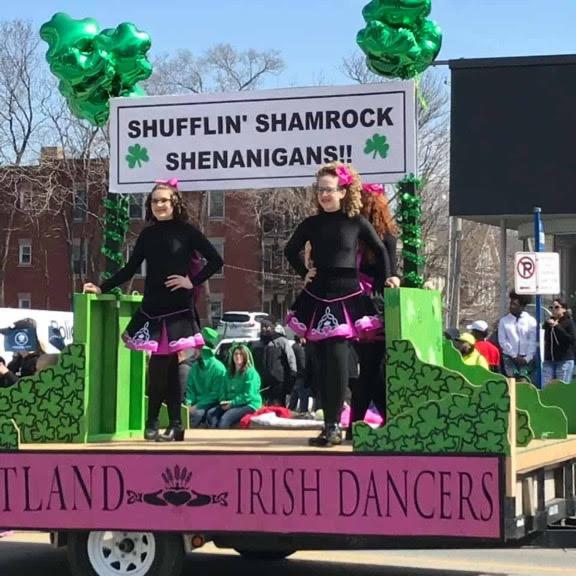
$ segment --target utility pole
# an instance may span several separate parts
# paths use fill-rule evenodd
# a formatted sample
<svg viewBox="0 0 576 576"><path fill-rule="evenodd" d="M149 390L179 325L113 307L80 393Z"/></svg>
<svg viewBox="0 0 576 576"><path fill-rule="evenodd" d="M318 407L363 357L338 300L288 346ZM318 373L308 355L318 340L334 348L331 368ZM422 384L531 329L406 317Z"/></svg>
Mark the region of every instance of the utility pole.
<svg viewBox="0 0 576 576"><path fill-rule="evenodd" d="M450 304L449 325L446 327L453 327L457 328L459 324L460 308L461 267L461 262L462 220L459 218L454 218L451 228L451 252L453 265L451 267L450 290L450 296L449 300Z"/></svg>

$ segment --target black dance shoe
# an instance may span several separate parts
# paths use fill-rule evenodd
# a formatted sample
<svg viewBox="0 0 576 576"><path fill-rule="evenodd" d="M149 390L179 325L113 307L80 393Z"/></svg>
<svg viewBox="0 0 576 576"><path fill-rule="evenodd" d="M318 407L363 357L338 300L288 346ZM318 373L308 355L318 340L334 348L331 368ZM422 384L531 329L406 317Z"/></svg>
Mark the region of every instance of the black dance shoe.
<svg viewBox="0 0 576 576"><path fill-rule="evenodd" d="M323 447L327 445L326 434L326 429L324 429L317 437L311 438L308 441L309 446L318 447Z"/></svg>
<svg viewBox="0 0 576 576"><path fill-rule="evenodd" d="M340 426L337 424L328 424L318 437L309 439L308 443L310 446L319 447L330 447L342 444L342 432Z"/></svg>
<svg viewBox="0 0 576 576"><path fill-rule="evenodd" d="M169 426L163 433L157 434L156 439L155 437L156 442L163 442L184 441L184 429L180 427Z"/></svg>
<svg viewBox="0 0 576 576"><path fill-rule="evenodd" d="M327 446L333 446L342 444L342 430L338 424L332 424L328 426L326 433L326 438Z"/></svg>
<svg viewBox="0 0 576 576"><path fill-rule="evenodd" d="M157 437L159 432L158 427L158 421L148 421L145 428L144 433L144 439L147 441L155 441Z"/></svg>

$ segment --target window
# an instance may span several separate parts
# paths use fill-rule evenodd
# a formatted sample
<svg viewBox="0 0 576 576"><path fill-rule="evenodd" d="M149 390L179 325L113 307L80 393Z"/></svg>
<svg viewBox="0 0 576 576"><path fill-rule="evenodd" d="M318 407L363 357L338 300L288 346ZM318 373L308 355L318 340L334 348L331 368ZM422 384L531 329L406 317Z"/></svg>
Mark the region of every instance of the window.
<svg viewBox="0 0 576 576"><path fill-rule="evenodd" d="M74 222L84 222L86 219L86 214L88 206L87 203L87 194L85 189L81 188L75 190L74 195L74 203L72 216Z"/></svg>
<svg viewBox="0 0 576 576"><path fill-rule="evenodd" d="M31 266L32 262L32 245L30 240L22 239L19 242L19 266Z"/></svg>
<svg viewBox="0 0 576 576"><path fill-rule="evenodd" d="M224 261L224 238L208 238L218 252ZM213 278L224 278L224 266L220 272L214 275Z"/></svg>
<svg viewBox="0 0 576 576"><path fill-rule="evenodd" d="M210 310L213 326L216 326L222 317L223 315L223 299L221 295L212 294L210 297Z"/></svg>
<svg viewBox="0 0 576 576"><path fill-rule="evenodd" d="M135 274L135 276L140 277L145 277L146 275L146 262L145 259L137 270ZM126 248L126 260L128 261L134 249L135 244L129 244Z"/></svg>
<svg viewBox="0 0 576 576"><path fill-rule="evenodd" d="M32 197L33 191L31 182L24 181L19 184L18 191L18 198L19 208L23 210L28 208L32 202Z"/></svg>
<svg viewBox="0 0 576 576"><path fill-rule="evenodd" d="M283 251L277 241L271 240L264 240L263 253L263 268L264 272L273 273L278 273L283 272L286 268L286 263L283 252Z"/></svg>
<svg viewBox="0 0 576 576"><path fill-rule="evenodd" d="M30 293L18 293L17 298L18 296L18 308L23 309L30 309L31 307L31 297Z"/></svg>
<svg viewBox="0 0 576 576"><path fill-rule="evenodd" d="M208 214L210 219L224 219L225 201L225 192L222 190L215 191L208 191Z"/></svg>
<svg viewBox="0 0 576 576"><path fill-rule="evenodd" d="M131 194L129 197L129 216L131 220L144 220L145 216L145 195L138 193L136 194Z"/></svg>
<svg viewBox="0 0 576 576"><path fill-rule="evenodd" d="M85 240L78 238L73 238L72 255L72 273L77 276L82 276L86 275L87 269L87 243Z"/></svg>

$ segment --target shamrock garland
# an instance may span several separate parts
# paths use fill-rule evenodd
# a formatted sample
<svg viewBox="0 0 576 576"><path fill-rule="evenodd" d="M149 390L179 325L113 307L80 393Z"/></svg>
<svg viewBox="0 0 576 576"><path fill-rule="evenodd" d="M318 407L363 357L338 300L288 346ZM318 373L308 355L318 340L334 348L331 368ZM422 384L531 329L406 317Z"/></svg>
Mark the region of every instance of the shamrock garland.
<svg viewBox="0 0 576 576"><path fill-rule="evenodd" d="M401 229L402 249L402 255L404 260L403 269L404 286L415 288L422 288L425 280L420 272L426 261L422 253L423 242L421 220L422 215L421 198L418 192L420 185L420 180L413 175L409 175L398 184L398 191L400 200L399 207L396 217Z"/></svg>
<svg viewBox="0 0 576 576"><path fill-rule="evenodd" d="M357 34L357 43L367 57L367 65L376 74L387 77L406 79L413 78L430 66L440 51L442 40L441 30L435 22L426 19L431 10L431 0L373 0L363 8L363 17L368 25Z"/></svg>
<svg viewBox="0 0 576 576"><path fill-rule="evenodd" d="M106 271L103 278L108 278L119 268L123 265L125 259L122 250L125 237L129 227L129 197L117 194L109 194L103 202L106 210L105 215L103 238L103 242L101 251L106 257ZM120 291L120 289L115 289L115 291Z"/></svg>

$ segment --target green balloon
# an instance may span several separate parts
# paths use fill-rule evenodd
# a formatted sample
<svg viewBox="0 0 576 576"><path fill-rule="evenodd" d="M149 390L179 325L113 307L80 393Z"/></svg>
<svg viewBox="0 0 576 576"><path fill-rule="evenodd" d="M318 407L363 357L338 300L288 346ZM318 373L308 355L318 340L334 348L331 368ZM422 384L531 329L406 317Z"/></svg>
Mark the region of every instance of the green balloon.
<svg viewBox="0 0 576 576"><path fill-rule="evenodd" d="M152 72L152 67L146 56L151 44L150 37L131 23L122 23L115 29L100 30L97 22L91 18L76 20L63 13L58 13L41 26L40 35L49 45L46 57L52 73L60 79L59 88L73 113L77 116L85 119L98 126L105 124L108 119L110 98L137 92L137 82L148 78Z"/></svg>
<svg viewBox="0 0 576 576"><path fill-rule="evenodd" d="M364 8L363 13L367 23L364 29L360 30L357 35L357 44L366 55L367 66L375 73L382 76L393 78L409 79L425 71L433 62L440 50L442 41L442 33L438 25L433 21L425 18L430 12L432 0L373 0Z"/></svg>
<svg viewBox="0 0 576 576"><path fill-rule="evenodd" d="M362 12L366 22L377 20L394 27L406 27L410 28L417 25L431 13L431 0L373 0L365 6Z"/></svg>
<svg viewBox="0 0 576 576"><path fill-rule="evenodd" d="M357 42L361 49L368 55L380 58L388 56L394 56L401 57L405 55L413 57L417 56L420 50L416 39L413 33L409 30L405 28L395 29L386 24L376 21L370 21L364 29L359 32L357 36Z"/></svg>

